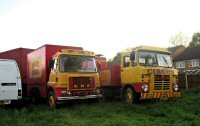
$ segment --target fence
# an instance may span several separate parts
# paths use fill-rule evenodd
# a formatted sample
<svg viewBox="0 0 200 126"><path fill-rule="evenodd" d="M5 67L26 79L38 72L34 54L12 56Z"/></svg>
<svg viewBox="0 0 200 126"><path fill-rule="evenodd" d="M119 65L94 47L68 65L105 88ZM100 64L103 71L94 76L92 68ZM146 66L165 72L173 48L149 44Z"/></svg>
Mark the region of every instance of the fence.
<svg viewBox="0 0 200 126"><path fill-rule="evenodd" d="M186 82L187 81L188 85L188 89L193 88L199 86L200 86L200 75L195 75L191 74L187 75L187 80L186 79L186 78L185 74L188 74L186 73L184 74L179 74L178 77L178 84L180 88L187 88Z"/></svg>

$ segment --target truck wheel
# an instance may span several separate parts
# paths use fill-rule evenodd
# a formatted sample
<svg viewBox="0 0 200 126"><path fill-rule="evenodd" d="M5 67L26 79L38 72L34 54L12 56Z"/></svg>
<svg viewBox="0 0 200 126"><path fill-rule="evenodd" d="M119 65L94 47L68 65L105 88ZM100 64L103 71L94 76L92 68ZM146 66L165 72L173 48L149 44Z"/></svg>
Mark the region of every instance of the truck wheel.
<svg viewBox="0 0 200 126"><path fill-rule="evenodd" d="M50 91L48 94L48 103L51 109L55 109L56 107L56 102L55 95L53 91Z"/></svg>
<svg viewBox="0 0 200 126"><path fill-rule="evenodd" d="M125 91L124 98L125 102L129 104L136 103L137 103L139 99L138 95L135 91L134 89L129 87L129 89L128 87Z"/></svg>

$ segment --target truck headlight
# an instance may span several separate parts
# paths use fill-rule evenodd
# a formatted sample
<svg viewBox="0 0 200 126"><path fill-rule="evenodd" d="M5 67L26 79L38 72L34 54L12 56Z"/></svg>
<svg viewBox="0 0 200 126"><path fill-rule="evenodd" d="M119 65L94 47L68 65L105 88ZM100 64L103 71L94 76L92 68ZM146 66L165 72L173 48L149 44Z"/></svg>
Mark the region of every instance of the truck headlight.
<svg viewBox="0 0 200 126"><path fill-rule="evenodd" d="M142 91L144 92L148 92L148 86L149 85L145 84L143 85L142 86Z"/></svg>
<svg viewBox="0 0 200 126"><path fill-rule="evenodd" d="M96 92L98 94L100 94L100 89L97 89Z"/></svg>
<svg viewBox="0 0 200 126"><path fill-rule="evenodd" d="M93 90L93 93L96 94L100 94L100 89L95 89L97 90Z"/></svg>
<svg viewBox="0 0 200 126"><path fill-rule="evenodd" d="M69 91L65 92L69 95L71 95L71 92Z"/></svg>
<svg viewBox="0 0 200 126"><path fill-rule="evenodd" d="M174 84L173 87L174 91L178 92L176 91L180 90L178 88L178 84Z"/></svg>
<svg viewBox="0 0 200 126"><path fill-rule="evenodd" d="M71 92L69 91L64 90L62 91L61 92L62 96L72 95L71 94Z"/></svg>

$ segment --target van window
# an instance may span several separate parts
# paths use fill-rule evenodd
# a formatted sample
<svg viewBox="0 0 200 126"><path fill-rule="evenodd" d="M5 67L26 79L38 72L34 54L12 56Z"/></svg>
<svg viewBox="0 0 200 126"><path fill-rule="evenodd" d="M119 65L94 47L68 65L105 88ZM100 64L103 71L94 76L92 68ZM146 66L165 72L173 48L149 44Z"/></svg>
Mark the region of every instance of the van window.
<svg viewBox="0 0 200 126"><path fill-rule="evenodd" d="M3 77L14 77L12 76L16 77L17 73L17 71L16 66L14 62L10 62L2 61L4 62L0 62L0 71L1 69L0 76L3 78L1 79L6 79Z"/></svg>

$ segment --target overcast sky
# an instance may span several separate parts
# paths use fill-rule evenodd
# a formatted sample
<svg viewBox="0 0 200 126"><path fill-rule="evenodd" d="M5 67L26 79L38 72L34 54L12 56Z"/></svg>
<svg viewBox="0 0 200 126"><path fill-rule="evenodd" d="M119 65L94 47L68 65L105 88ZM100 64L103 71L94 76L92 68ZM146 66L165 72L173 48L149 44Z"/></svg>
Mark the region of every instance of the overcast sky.
<svg viewBox="0 0 200 126"><path fill-rule="evenodd" d="M19 47L32 48L37 48L45 44L54 44L72 46L82 46L85 50L89 50L103 54L108 58L114 57L116 53L130 47L134 47L140 45L147 45L152 46L167 47L171 46L168 39L179 32L183 32L189 37L191 37L193 33L200 31L200 1L198 0L121 0L0 0L0 52Z"/></svg>

